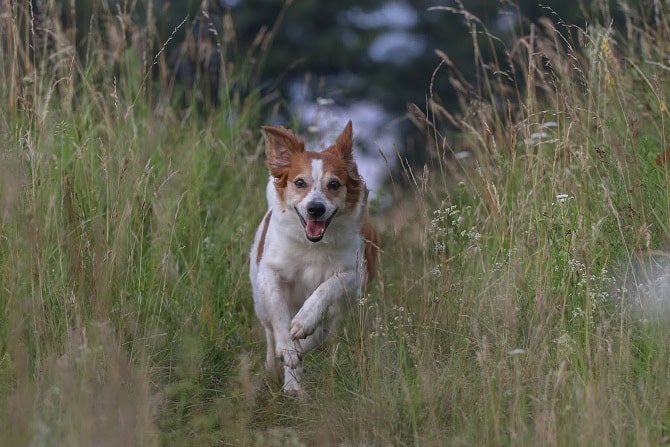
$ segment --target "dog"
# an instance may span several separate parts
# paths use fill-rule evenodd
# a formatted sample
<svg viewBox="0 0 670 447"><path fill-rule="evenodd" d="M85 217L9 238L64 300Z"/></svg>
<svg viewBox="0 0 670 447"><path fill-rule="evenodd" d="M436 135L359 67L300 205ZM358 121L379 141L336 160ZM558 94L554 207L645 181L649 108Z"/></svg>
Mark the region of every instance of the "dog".
<svg viewBox="0 0 670 447"><path fill-rule="evenodd" d="M320 345L335 330L347 307L361 297L365 286L374 277L379 249L378 238L368 213L368 191L353 157L352 124L350 120L333 145L318 152L305 151L305 143L287 128L263 126L266 140L266 162L271 176L266 189L268 209L257 230L250 254L250 273L255 311L265 331L267 346L265 366L268 371L279 373L282 366L284 374L283 390L289 394L302 395L303 354Z"/></svg>

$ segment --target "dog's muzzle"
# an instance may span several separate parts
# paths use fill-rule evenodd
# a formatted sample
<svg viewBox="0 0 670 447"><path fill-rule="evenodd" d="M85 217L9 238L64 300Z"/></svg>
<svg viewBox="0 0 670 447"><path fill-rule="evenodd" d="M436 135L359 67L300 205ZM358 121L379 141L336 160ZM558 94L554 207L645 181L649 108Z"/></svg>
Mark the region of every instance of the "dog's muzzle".
<svg viewBox="0 0 670 447"><path fill-rule="evenodd" d="M335 210L327 219L321 219L325 213L325 207L322 203L316 202L308 202L307 207L308 219L305 219L295 206L294 208L304 228L306 237L311 242L319 242L323 237L327 228L337 211L337 207Z"/></svg>

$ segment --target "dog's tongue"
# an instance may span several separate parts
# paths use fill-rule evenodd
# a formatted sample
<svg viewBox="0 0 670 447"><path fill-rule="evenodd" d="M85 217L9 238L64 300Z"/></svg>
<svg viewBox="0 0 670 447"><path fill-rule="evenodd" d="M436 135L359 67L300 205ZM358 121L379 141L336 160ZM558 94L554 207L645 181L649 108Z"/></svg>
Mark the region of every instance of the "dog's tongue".
<svg viewBox="0 0 670 447"><path fill-rule="evenodd" d="M309 238L316 238L322 236L325 230L325 221L320 221L308 220L306 223L306 232Z"/></svg>

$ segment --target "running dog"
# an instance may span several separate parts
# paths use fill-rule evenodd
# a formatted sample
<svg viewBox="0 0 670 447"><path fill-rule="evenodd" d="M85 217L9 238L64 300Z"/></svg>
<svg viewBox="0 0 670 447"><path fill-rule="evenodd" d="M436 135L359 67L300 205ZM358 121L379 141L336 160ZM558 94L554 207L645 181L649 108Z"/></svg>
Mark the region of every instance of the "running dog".
<svg viewBox="0 0 670 447"><path fill-rule="evenodd" d="M320 345L335 328L347 308L360 297L367 282L374 277L378 250L378 238L369 218L367 206L368 190L358 171L353 155L352 124L350 120L333 145L318 152L306 151L304 141L284 127L262 127L266 137L266 154L270 177L266 190L268 209L257 230L250 255L250 273L255 311L265 331L267 342L266 369L278 372L283 365L285 392L298 395L303 393L300 383L303 370L303 354Z"/></svg>

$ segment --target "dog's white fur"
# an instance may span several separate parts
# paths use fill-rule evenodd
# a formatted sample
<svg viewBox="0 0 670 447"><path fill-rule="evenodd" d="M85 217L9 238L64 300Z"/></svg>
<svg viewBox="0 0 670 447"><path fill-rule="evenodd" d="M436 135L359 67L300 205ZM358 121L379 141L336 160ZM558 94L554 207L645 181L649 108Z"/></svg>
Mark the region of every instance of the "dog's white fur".
<svg viewBox="0 0 670 447"><path fill-rule="evenodd" d="M320 345L333 330L349 301L360 298L366 279L366 272L364 255L365 241L361 228L363 213L367 213L367 193L362 193L353 207L342 203L333 203L322 190L323 163L319 160L311 160L311 173L306 173L305 177L311 189L302 199L281 198L275 185L276 178L271 177L265 190L269 209L256 233L250 256L250 275L256 313L265 330L267 342L266 366L269 370L278 371L279 361L284 365L284 391L296 394L302 394L300 382L303 370L302 354ZM308 240L297 212L306 215L306 204L315 199L324 203L326 208L325 217L333 217L321 241L315 243ZM350 207L345 212L337 205Z"/></svg>

